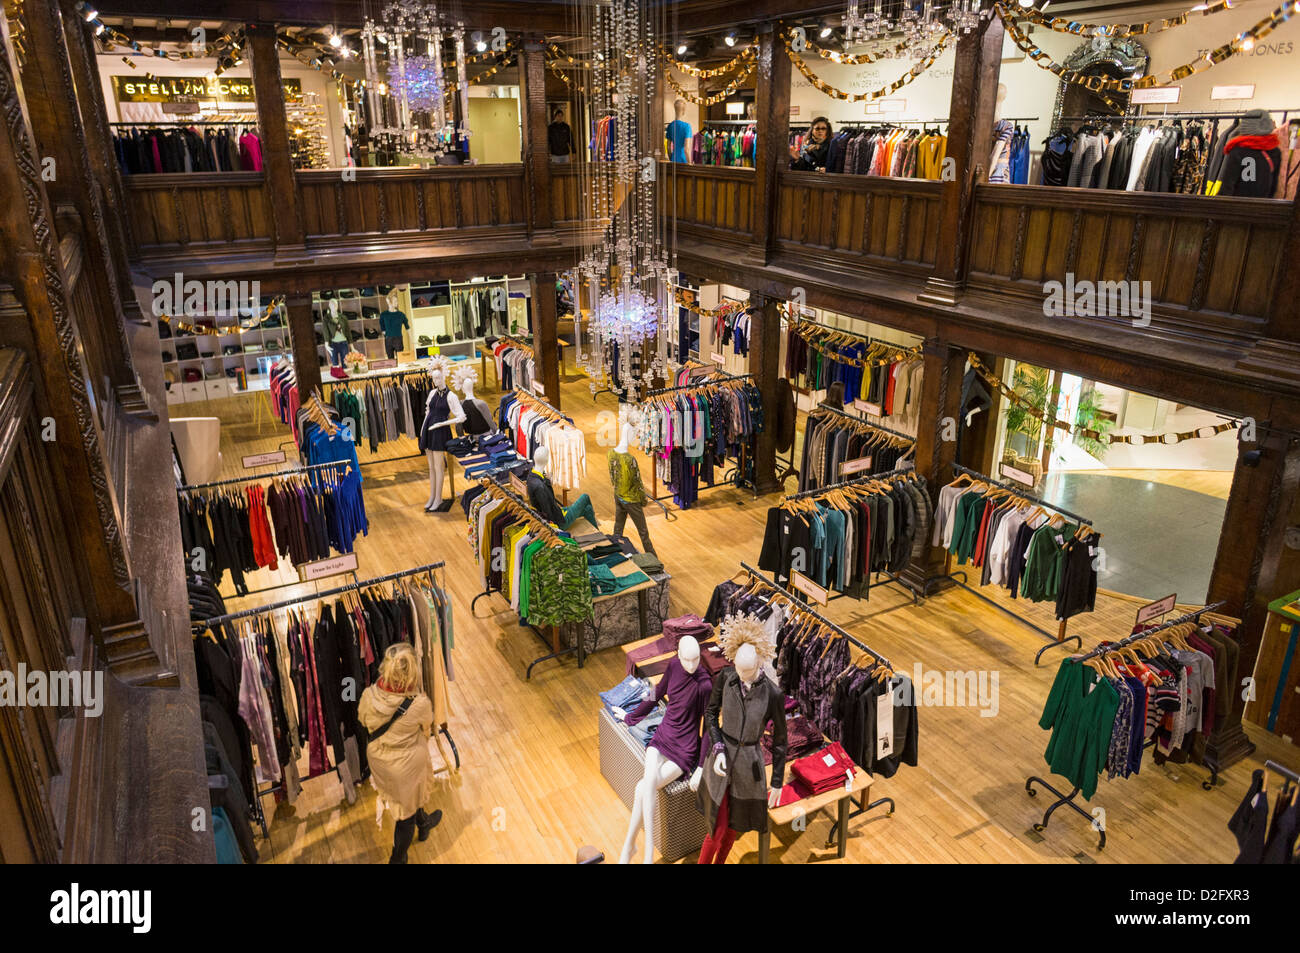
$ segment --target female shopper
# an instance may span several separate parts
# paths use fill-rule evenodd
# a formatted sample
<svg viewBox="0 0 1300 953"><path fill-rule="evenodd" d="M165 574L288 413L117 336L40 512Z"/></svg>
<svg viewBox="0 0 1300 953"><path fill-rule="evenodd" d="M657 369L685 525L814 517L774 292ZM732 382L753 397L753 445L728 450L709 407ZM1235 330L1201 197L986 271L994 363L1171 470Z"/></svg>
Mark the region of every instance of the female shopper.
<svg viewBox="0 0 1300 953"><path fill-rule="evenodd" d="M810 171L825 170L833 128L825 116L815 118L812 122L808 136L800 150L790 146L791 160L791 170Z"/></svg>
<svg viewBox="0 0 1300 953"><path fill-rule="evenodd" d="M389 647L380 663L379 680L363 691L357 715L367 732L367 755L373 784L383 808L393 813L396 822L393 850L388 863L406 864L408 850L418 827L421 842L441 820L441 809L427 815L422 806L428 796L434 777L428 746L428 740L433 720L433 706L428 696L419 691L419 668L413 646L401 641Z"/></svg>

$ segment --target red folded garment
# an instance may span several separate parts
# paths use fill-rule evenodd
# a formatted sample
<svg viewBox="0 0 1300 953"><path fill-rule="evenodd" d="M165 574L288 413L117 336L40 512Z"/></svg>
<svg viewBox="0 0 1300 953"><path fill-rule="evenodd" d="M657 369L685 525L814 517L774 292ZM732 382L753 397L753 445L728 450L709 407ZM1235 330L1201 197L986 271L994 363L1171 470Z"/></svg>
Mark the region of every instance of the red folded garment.
<svg viewBox="0 0 1300 953"><path fill-rule="evenodd" d="M792 764L791 771L794 781L814 793L822 793L847 784L855 769L855 765L838 742L832 742L829 746Z"/></svg>

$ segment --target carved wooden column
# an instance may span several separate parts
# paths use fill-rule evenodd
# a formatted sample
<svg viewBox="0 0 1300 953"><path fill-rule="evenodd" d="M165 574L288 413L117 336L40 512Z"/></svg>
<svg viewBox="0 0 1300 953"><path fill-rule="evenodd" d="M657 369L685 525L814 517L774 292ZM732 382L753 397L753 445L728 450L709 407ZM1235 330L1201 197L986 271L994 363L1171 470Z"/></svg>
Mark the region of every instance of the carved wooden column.
<svg viewBox="0 0 1300 953"><path fill-rule="evenodd" d="M932 503L937 501L938 487L950 482L952 474L950 467L956 460L962 385L966 362L966 352L934 337L923 343L923 376L915 459L917 473L926 479ZM919 562L914 561L902 575L910 585L921 589L929 578L942 573L944 564L943 550L936 548L927 548L925 558ZM944 584L936 582L931 591L943 588Z"/></svg>
<svg viewBox="0 0 1300 953"><path fill-rule="evenodd" d="M783 374L780 365L780 303L776 300L752 295L752 299L763 302L760 308L752 312L749 361L750 370L761 397L764 415L764 429L755 439L754 461L756 493L763 494L779 491L781 487L776 478L776 404L777 382Z"/></svg>
<svg viewBox="0 0 1300 953"><path fill-rule="evenodd" d="M1239 366L1259 370L1276 377L1300 381L1300 310L1295 306L1300 297L1300 269L1285 266L1281 271L1272 297L1272 306L1267 326L1250 353L1239 362ZM1281 261L1291 263L1300 261L1300 201L1292 201L1291 206L1291 219Z"/></svg>
<svg viewBox="0 0 1300 953"><path fill-rule="evenodd" d="M265 188L269 205L275 210L276 258L300 260L306 257L305 234L301 212L301 203L292 163L275 26L271 24L249 24L247 35L263 160Z"/></svg>
<svg viewBox="0 0 1300 953"><path fill-rule="evenodd" d="M520 75L524 105L523 120L523 157L526 198L526 224L529 236L535 240L538 232L553 232L552 185L547 126L545 79L545 37L530 35L525 39L520 58Z"/></svg>
<svg viewBox="0 0 1300 953"><path fill-rule="evenodd" d="M41 181L39 159L24 117L6 48L0 43L0 114L6 119L0 134L0 193L9 199L0 206L0 279L12 286L12 294L0 294L0 346L14 346L28 353L36 379L35 413L53 421L52 457L59 485L62 525L40 528L46 532L65 532L70 539L73 563L67 568L84 580L89 601L84 609L110 668L147 683L161 672L139 617L130 562L124 541L121 505L107 470L104 440L87 380L79 330L68 300L68 290L52 222L51 208Z"/></svg>
<svg viewBox="0 0 1300 953"><path fill-rule="evenodd" d="M128 257L135 240L131 230L131 210L127 207L120 173L115 157L108 117L90 32L81 16L77 14L68 0L64 0L64 32L77 91L91 168L98 185L98 191L125 317L139 323L152 323L140 307L135 295Z"/></svg>
<svg viewBox="0 0 1300 953"><path fill-rule="evenodd" d="M780 172L789 168L789 119L791 84L791 62L779 33L780 24L770 23L763 26L759 35L756 74L757 141L756 145L754 205L754 254L765 264L770 260L776 228Z"/></svg>
<svg viewBox="0 0 1300 953"><path fill-rule="evenodd" d="M935 269L919 299L950 306L956 303L964 286L971 206L976 182L987 178L987 167L992 151L992 134L1003 44L1004 28L1000 19L994 15L969 34L960 34L957 41L949 118L949 130L945 166L954 169L951 178L945 169L939 204L939 242Z"/></svg>
<svg viewBox="0 0 1300 953"><path fill-rule="evenodd" d="M1207 754L1221 769L1250 754L1255 748L1242 729L1242 680L1251 676L1259 650L1269 602L1293 590L1300 575L1300 551L1286 544L1287 528L1300 525L1300 440L1281 433L1262 432L1257 442L1242 441L1208 593L1208 601L1227 601L1226 613L1243 618L1240 634L1241 651L1236 683L1231 689L1232 707L1227 718L1208 740Z"/></svg>
<svg viewBox="0 0 1300 953"><path fill-rule="evenodd" d="M312 392L319 389L321 384L320 354L315 335L315 321L311 293L295 293L287 296L285 300L296 377L301 401L305 402Z"/></svg>
<svg viewBox="0 0 1300 953"><path fill-rule="evenodd" d="M537 375L544 390L543 399L558 409L561 405L560 384L560 354L557 341L556 273L540 273L530 276L531 287L530 294L532 311L533 345Z"/></svg>
<svg viewBox="0 0 1300 953"><path fill-rule="evenodd" d="M149 414L148 404L136 378L133 359L125 332L124 296L134 298L130 285L121 289L88 152L91 146L85 137L59 7L53 2L34 3L24 8L29 50L23 70L24 95L41 164L42 181L52 207L71 206L76 214L66 220L80 236L85 255L83 278L89 282L94 311L79 315L84 330L100 349L99 357L124 411ZM98 83L98 71L91 77Z"/></svg>

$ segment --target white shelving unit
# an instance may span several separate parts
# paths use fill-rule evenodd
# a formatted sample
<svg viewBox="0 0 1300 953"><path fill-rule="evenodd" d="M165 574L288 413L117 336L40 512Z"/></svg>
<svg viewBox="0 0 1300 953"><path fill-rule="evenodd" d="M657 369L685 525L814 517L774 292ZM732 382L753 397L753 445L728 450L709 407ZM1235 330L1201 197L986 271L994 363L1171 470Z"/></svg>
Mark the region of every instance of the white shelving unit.
<svg viewBox="0 0 1300 953"><path fill-rule="evenodd" d="M174 329L171 337L161 338L164 374L171 377L167 391L168 404L204 401L267 391L269 366L289 349L289 342L286 313L281 305L266 319L272 323L222 335L184 334ZM251 323L249 319L233 313L183 317L185 323L197 325L208 320L217 327ZM179 358L182 344L194 344L199 354L198 358ZM238 377L229 376L228 371L244 370L247 387L241 387ZM201 380L185 381L185 370L198 370ZM238 348L234 353L226 353L228 348Z"/></svg>

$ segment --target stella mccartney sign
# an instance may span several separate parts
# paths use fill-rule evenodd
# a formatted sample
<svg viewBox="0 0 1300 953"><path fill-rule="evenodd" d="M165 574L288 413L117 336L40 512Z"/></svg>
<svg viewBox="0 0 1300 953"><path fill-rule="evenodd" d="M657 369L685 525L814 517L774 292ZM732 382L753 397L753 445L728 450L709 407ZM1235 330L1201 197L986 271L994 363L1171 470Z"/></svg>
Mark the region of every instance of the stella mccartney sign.
<svg viewBox="0 0 1300 953"><path fill-rule="evenodd" d="M141 78L134 76L113 76L113 87L118 102L178 102L200 100L217 100L235 102L254 102L253 84L249 78L188 76ZM303 101L301 79L285 77L282 81L286 102L294 103Z"/></svg>

